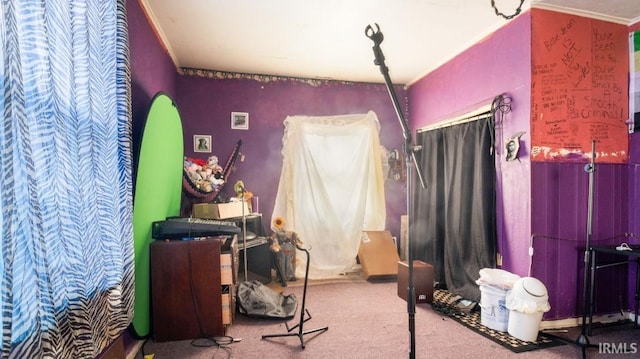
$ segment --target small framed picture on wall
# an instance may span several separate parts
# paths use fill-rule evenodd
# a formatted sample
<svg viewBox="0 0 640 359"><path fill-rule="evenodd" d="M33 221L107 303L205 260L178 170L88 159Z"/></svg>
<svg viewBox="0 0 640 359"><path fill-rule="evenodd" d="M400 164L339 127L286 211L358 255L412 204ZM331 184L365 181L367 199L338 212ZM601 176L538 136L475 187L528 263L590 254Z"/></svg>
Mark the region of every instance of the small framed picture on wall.
<svg viewBox="0 0 640 359"><path fill-rule="evenodd" d="M195 135L193 136L194 142L194 152L206 153L210 153L212 148L211 137L210 135Z"/></svg>
<svg viewBox="0 0 640 359"><path fill-rule="evenodd" d="M231 115L231 129L248 130L249 128L249 113L243 112L232 112Z"/></svg>

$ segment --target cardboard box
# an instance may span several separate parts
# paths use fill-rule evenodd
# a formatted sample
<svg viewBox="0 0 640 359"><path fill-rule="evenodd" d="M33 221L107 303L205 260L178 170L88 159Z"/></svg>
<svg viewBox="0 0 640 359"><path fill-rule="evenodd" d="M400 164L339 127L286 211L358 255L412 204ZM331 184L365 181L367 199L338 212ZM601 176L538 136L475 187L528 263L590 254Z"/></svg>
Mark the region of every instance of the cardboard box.
<svg viewBox="0 0 640 359"><path fill-rule="evenodd" d="M365 231L362 236L358 253L358 258L362 268L362 274L365 279L372 279L376 277L392 277L397 276L397 264L400 259L397 250L396 246L389 231Z"/></svg>
<svg viewBox="0 0 640 359"><path fill-rule="evenodd" d="M413 283L415 298L415 303L433 303L434 278L434 270L432 265L419 260L413 260ZM398 296L406 301L408 296L408 261L400 261L398 264L398 289L397 287Z"/></svg>
<svg viewBox="0 0 640 359"><path fill-rule="evenodd" d="M228 292L222 294L222 322L224 326L231 325L233 322L235 310L235 297L233 294L234 290L234 286L231 285Z"/></svg>
<svg viewBox="0 0 640 359"><path fill-rule="evenodd" d="M220 262L221 284L226 285L233 284L234 282L233 270L232 261L232 257L231 253L223 253L220 258Z"/></svg>
<svg viewBox="0 0 640 359"><path fill-rule="evenodd" d="M204 203L194 204L192 213L193 217L211 219L223 219L237 217L243 217L243 212L245 216L250 214L250 211L246 202L231 202L227 203ZM243 204L244 205L244 213L243 211Z"/></svg>

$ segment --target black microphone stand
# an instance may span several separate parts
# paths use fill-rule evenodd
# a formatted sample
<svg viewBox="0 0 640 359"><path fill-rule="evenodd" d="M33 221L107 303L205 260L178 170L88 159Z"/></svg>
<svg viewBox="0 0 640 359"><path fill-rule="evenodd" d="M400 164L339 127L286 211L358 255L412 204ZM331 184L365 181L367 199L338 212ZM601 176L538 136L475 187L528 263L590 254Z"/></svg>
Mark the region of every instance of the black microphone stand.
<svg viewBox="0 0 640 359"><path fill-rule="evenodd" d="M246 221L246 217L245 208L246 200L245 196L246 192L244 185L240 187L241 200L242 216L242 231L243 239L242 237L243 244L242 242L243 248L243 259L244 281L248 283L248 271L247 248Z"/></svg>
<svg viewBox="0 0 640 359"><path fill-rule="evenodd" d="M584 171L588 173L588 200L586 237L584 255L584 260L583 297L581 332L577 339L574 341L549 333L543 333L544 336L562 341L566 343L578 345L581 348L582 358L586 359L586 350L590 347L597 347L597 345L590 343L587 331L588 324L587 319L587 311L592 304L593 298L590 301L588 292L593 285L593 279L590 270L595 263L592 263L593 258L590 252L593 226L594 177L596 166L595 161L596 157L595 144L595 140L592 140L592 144L591 148L592 154L590 162L584 166Z"/></svg>
<svg viewBox="0 0 640 359"><path fill-rule="evenodd" d="M588 204L586 238L584 256L584 264L583 303L583 313L582 318L581 333L576 341L582 350L582 357L586 359L586 348L591 346L586 330L587 326L587 307L590 303L587 292L589 288L590 272L590 268L593 264L591 261L592 257L590 251L593 228L593 212L594 190L594 174L596 169L595 162L596 155L595 148L595 140L592 140L592 155L590 163L585 165L584 169L588 174Z"/></svg>
<svg viewBox="0 0 640 359"><path fill-rule="evenodd" d="M415 166L417 174L423 188L427 188L426 187L416 160L415 152L421 149L420 146L414 146L411 137L411 132L404 117L403 112L399 104L385 61L380 45L384 38L379 26L375 23L376 29L369 25L365 28L365 35L374 42L373 50L375 57L374 64L379 66L385 80L386 86L396 111L402 129L405 142L403 148L405 156L407 189L407 215L409 215L411 210L411 163ZM415 289L413 281L413 253L409 234L407 234L407 245L408 251L407 255L408 267L408 282L407 295L408 315L410 338L410 349L409 356L411 359L415 358Z"/></svg>

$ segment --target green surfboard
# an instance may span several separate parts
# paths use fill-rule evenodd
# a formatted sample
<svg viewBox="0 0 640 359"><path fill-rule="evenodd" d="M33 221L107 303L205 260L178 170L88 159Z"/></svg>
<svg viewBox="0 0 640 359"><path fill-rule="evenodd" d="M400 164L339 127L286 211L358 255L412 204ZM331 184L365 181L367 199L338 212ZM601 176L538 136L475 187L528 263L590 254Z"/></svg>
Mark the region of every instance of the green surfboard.
<svg viewBox="0 0 640 359"><path fill-rule="evenodd" d="M182 122L178 110L170 97L163 93L158 93L152 101L142 135L141 140L135 187L133 213L135 277L135 291L134 314L132 325L134 331L137 336L142 337L149 335L150 331L151 314L149 245L153 240L151 236L151 222L163 220L170 216L179 216L181 200L184 153Z"/></svg>

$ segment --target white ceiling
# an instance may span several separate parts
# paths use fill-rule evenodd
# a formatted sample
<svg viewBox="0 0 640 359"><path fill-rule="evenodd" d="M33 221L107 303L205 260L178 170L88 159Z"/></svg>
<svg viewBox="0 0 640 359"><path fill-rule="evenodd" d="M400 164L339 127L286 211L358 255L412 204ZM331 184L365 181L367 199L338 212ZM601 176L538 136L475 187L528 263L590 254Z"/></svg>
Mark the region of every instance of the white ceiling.
<svg viewBox="0 0 640 359"><path fill-rule="evenodd" d="M385 83L380 68L374 64L373 41L365 36L365 27L378 25L384 37L381 46L392 82L400 84L410 84L447 61L462 51L510 21L496 15L490 0L275 0L141 0L160 38L177 67L280 76ZM531 7L549 9L591 17L628 25L640 22L640 0L524 0L523 12ZM499 12L512 15L520 4L520 0L494 0Z"/></svg>

